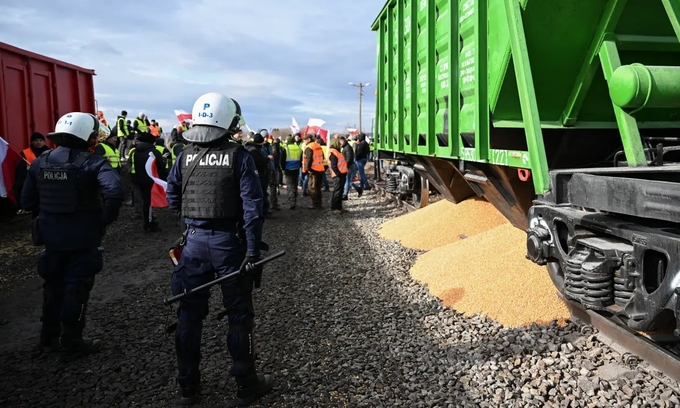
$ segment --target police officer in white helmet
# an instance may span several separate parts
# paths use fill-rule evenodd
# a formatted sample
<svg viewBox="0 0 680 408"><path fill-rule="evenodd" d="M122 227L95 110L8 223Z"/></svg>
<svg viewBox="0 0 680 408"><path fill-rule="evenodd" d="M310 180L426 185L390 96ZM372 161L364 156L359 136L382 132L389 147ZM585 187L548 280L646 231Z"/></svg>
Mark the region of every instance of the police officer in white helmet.
<svg viewBox="0 0 680 408"><path fill-rule="evenodd" d="M111 132L93 114L74 112L65 115L58 120L54 132L46 135L58 148L44 153L31 164L22 193L21 205L34 213L32 233L34 244L46 246L38 261L38 273L45 280L44 289L40 346L43 352L54 352L61 349L61 360L66 362L97 351L99 347L99 340L83 338L83 330L85 326L85 313L95 276L104 266L100 247L106 226L116 219L124 199L125 189L120 176L105 158L91 153L88 149L100 138L106 138Z"/></svg>
<svg viewBox="0 0 680 408"><path fill-rule="evenodd" d="M180 260L172 276L171 288L174 295L199 286L219 276L242 270L241 274L221 285L224 306L229 322L227 345L233 361L230 374L235 377L238 388L236 397L243 404L248 404L272 390L272 377L257 375L255 365L255 349L253 341L254 315L252 292L255 279L262 271L245 272L245 264L259 261L261 252L268 249L261 240L263 224L263 193L253 158L241 145L231 139L244 124L239 104L229 97L216 93L208 93L198 98L192 109L193 127L182 134L187 144L179 155L168 176L167 199L170 207L181 212L188 229L186 243ZM200 387L200 352L202 324L208 313L209 291L202 291L186 297L179 303L176 339L180 391L183 403L192 404L197 400Z"/></svg>

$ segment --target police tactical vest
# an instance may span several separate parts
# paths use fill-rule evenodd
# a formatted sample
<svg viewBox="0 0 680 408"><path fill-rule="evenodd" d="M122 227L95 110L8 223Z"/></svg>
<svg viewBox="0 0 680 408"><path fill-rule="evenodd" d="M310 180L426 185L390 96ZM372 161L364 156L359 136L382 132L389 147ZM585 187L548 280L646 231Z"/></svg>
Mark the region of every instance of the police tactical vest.
<svg viewBox="0 0 680 408"><path fill-rule="evenodd" d="M101 193L99 185L93 176L89 181L83 169L84 164L93 156L88 152L81 152L72 163L52 164L48 162L49 153L40 156L39 171L37 182L41 212L60 214L69 214L84 211L91 211L101 209Z"/></svg>
<svg viewBox="0 0 680 408"><path fill-rule="evenodd" d="M181 163L181 171L186 183L186 189L182 198L182 216L195 219L242 218L243 210L240 194L240 186L234 175L234 158L237 151L244 148L235 142L226 142L219 146L210 148L190 174L188 172L193 160L199 158L199 152L206 148L193 144L189 144L184 148Z"/></svg>

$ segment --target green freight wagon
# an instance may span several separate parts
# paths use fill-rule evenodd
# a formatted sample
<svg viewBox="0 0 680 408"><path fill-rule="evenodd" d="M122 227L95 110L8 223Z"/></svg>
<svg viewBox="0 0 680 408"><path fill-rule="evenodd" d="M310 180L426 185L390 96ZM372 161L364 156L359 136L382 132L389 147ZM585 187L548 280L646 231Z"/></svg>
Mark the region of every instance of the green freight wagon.
<svg viewBox="0 0 680 408"><path fill-rule="evenodd" d="M483 196L519 228L527 230L527 256L536 263L546 265L556 287L565 297L587 308L617 316L631 328L642 331L668 330L680 337L680 41L680 0L389 0L372 26L377 33L378 52L377 59L378 77L375 139L380 160L388 160L386 189L404 197L413 195L416 206L425 206L429 185L450 200L457 203L471 196Z"/></svg>

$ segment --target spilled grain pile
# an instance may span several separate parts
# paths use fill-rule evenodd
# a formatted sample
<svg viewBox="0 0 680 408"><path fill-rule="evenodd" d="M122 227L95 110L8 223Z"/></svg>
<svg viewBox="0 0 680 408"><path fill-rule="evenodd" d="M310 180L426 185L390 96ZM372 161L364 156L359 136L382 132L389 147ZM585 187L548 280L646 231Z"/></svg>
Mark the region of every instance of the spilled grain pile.
<svg viewBox="0 0 680 408"><path fill-rule="evenodd" d="M393 219L381 225L380 236L385 239L398 240L403 247L422 250L430 250L484 232L507 222L503 215L498 212L493 205L480 198L466 200L458 204L453 204L445 199L424 208Z"/></svg>
<svg viewBox="0 0 680 408"><path fill-rule="evenodd" d="M526 233L508 223L502 225L467 239L445 245L421 255L411 270L413 278L428 285L430 292L443 300L444 304L468 315L479 313L485 315L506 327L517 327L533 323L546 323L554 319L563 320L570 316L568 310L559 298L545 268L532 263L525 258L526 248Z"/></svg>

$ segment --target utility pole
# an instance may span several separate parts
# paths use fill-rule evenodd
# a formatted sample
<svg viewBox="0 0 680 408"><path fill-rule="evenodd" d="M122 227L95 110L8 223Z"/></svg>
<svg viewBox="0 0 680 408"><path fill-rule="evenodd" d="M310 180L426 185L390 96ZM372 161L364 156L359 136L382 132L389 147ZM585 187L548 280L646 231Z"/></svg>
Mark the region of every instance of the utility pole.
<svg viewBox="0 0 680 408"><path fill-rule="evenodd" d="M361 83L356 84L350 81L349 85L358 87L359 109L359 119L358 124L359 122L358 131L360 133L362 133L362 106L363 88L370 86L370 83Z"/></svg>

